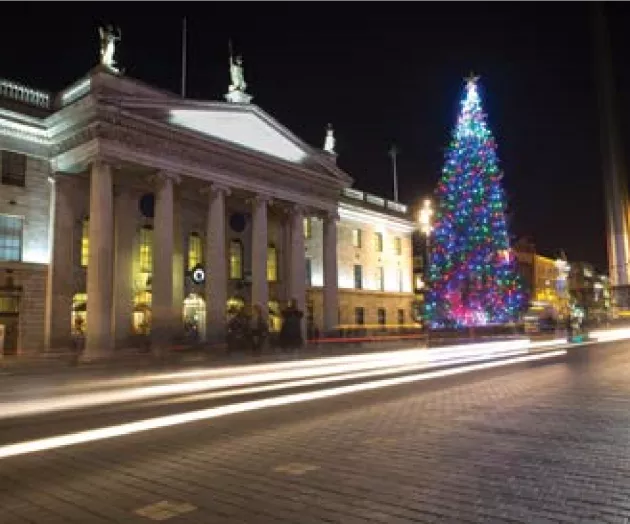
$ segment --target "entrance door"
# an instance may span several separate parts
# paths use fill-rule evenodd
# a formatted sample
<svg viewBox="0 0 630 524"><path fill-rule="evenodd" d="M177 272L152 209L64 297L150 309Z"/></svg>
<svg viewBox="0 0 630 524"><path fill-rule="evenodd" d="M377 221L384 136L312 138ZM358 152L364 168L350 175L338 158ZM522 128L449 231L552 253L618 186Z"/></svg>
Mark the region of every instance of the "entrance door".
<svg viewBox="0 0 630 524"><path fill-rule="evenodd" d="M0 313L0 325L4 325L4 345L2 349L2 354L5 356L12 356L17 354L18 344L18 338L19 314L14 314Z"/></svg>

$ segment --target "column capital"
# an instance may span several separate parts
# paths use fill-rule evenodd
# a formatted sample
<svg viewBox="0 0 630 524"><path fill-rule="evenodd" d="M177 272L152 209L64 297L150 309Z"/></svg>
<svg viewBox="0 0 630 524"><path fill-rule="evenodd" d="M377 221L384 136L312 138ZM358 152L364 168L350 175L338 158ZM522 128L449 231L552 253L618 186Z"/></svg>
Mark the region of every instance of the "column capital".
<svg viewBox="0 0 630 524"><path fill-rule="evenodd" d="M167 181L173 183L177 184L181 183L181 178L178 174L168 171L163 170L159 171L150 177L150 178L153 183L160 184L167 182Z"/></svg>
<svg viewBox="0 0 630 524"><path fill-rule="evenodd" d="M216 183L212 183L201 188L200 193L205 195L205 194L213 196L218 193L223 193L224 196L231 196L231 189L224 185Z"/></svg>
<svg viewBox="0 0 630 524"><path fill-rule="evenodd" d="M263 193L257 193L247 198L246 199L246 204L261 204L265 203L271 206L274 202L273 199L270 195Z"/></svg>

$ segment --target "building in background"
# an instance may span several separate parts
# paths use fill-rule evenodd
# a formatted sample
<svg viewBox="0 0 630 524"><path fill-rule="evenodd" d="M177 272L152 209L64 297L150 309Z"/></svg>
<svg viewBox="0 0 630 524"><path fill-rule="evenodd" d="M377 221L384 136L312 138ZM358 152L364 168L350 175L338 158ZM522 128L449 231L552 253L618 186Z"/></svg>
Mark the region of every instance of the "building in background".
<svg viewBox="0 0 630 524"><path fill-rule="evenodd" d="M415 226L405 206L350 188L353 179L337 167L331 129L324 150L307 145L253 103L250 95L232 88L227 96L229 103L187 100L99 66L57 95L0 79L0 176L0 325L4 325L4 355L68 347L76 340L84 340L87 357L115 347L131 347L147 336L158 346L188 335L206 341L222 340L228 313L256 303L266 305L273 329L279 328L278 311L293 298L323 333L343 324L400 325L409 320L413 300L411 235Z"/></svg>
<svg viewBox="0 0 630 524"><path fill-rule="evenodd" d="M611 312L611 292L609 278L604 275L598 274L596 270L592 264L584 262L572 262L569 277L569 288L572 300L585 311L587 320L597 322L602 322L608 320ZM621 312L622 316L626 316L622 310Z"/></svg>
<svg viewBox="0 0 630 524"><path fill-rule="evenodd" d="M519 273L524 290L528 297L531 310L554 314L554 318L563 318L568 312L570 296L566 281L567 277L567 263L564 259L547 257L537 253L535 245L531 239L523 238L516 242L513 249L517 260Z"/></svg>

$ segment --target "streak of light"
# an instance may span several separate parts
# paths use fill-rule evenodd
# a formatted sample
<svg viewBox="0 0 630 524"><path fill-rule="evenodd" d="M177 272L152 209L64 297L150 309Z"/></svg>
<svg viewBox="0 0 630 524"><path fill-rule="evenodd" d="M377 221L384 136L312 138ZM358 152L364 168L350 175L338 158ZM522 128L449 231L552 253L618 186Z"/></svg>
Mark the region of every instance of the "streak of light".
<svg viewBox="0 0 630 524"><path fill-rule="evenodd" d="M459 357L473 357L479 354L491 352L500 353L507 351L524 350L529 342L528 340L517 340L500 343L490 343L465 346L454 346L446 352L442 350L436 354L443 354L441 359L435 359L436 352L431 353L424 349L382 353L377 357L370 355L363 360L346 358L332 359L333 364L325 365L309 365L277 370L193 381L93 393L78 395L68 395L52 398L19 401L4 404L0 418L21 417L55 411L61 411L110 404L135 401L180 394L189 394L203 391L223 389L261 383L329 375L377 368L397 366L414 363L431 361L438 362Z"/></svg>
<svg viewBox="0 0 630 524"><path fill-rule="evenodd" d="M360 392L471 372L479 370L544 359L566 355L566 350L557 350L539 354L520 356L493 362L469 365L455 368L343 386L310 392L291 394L282 396L250 401L137 421L119 425L89 430L81 432L12 444L0 447L0 459L36 452L91 442L199 421L212 419L224 416L319 399L329 398L341 395Z"/></svg>

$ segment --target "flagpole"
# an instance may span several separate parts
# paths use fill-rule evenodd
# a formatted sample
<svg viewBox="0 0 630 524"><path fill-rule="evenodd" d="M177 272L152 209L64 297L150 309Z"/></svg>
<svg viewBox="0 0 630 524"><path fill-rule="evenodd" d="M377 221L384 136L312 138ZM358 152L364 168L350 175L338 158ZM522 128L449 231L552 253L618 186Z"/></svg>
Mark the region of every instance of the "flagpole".
<svg viewBox="0 0 630 524"><path fill-rule="evenodd" d="M398 182L397 165L397 161L398 149L394 144L390 149L388 153L392 159L393 177L393 184L394 202L398 202Z"/></svg>
<svg viewBox="0 0 630 524"><path fill-rule="evenodd" d="M182 61L181 84L181 94L182 98L186 98L186 75L187 41L187 27L186 20L185 16L183 20L182 41Z"/></svg>

